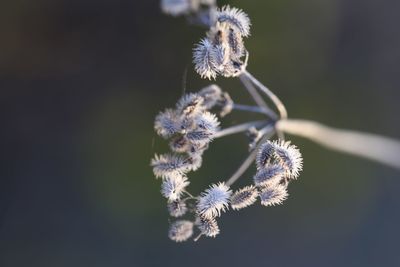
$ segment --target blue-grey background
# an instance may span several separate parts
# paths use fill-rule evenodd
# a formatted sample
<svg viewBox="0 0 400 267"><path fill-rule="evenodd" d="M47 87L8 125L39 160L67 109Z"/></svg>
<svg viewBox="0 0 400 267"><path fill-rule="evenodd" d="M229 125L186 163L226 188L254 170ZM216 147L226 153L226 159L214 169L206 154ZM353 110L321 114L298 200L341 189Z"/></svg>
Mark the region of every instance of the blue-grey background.
<svg viewBox="0 0 400 267"><path fill-rule="evenodd" d="M89 1L69 0L5 0L0 2L0 114L1 118L0 241L0 267L93 266L394 266L400 266L399 242L400 234L400 173L384 166L323 149L312 143L295 137L291 138L303 151L305 165L301 178L290 186L290 198L283 206L267 208L256 205L243 211L224 214L220 221L222 233L215 239L202 239L196 243L175 244L167 239L168 218L164 200L159 193L160 182L154 179L148 162L154 153L165 151L165 143L153 133L153 120L158 111L173 105L183 90L182 81L187 68L187 91L195 91L208 84L194 73L191 63L191 48L204 34L205 29L188 25L184 18L171 18L160 13L158 1L119 0ZM252 19L252 36L245 41L250 54L249 71L274 90L286 104L291 117L313 119L334 126L378 133L400 139L399 113L400 59L400 0L298 0L240 1L221 1L244 9ZM246 137L234 136L213 143L207 152L202 169L191 176L191 192L198 193L211 183L228 178L246 155ZM216 81L239 103L252 103L237 79L220 78ZM253 114L231 114L224 122L224 127L253 118ZM251 183L251 170L240 184Z"/></svg>

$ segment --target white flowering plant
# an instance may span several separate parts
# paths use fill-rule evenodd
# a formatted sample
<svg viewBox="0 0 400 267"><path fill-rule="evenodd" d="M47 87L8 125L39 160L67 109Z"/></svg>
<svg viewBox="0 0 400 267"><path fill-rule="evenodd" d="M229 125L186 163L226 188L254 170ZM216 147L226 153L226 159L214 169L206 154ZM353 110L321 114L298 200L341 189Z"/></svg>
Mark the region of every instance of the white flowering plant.
<svg viewBox="0 0 400 267"><path fill-rule="evenodd" d="M230 77L238 77L253 99L255 104L250 106L237 103L216 84L212 84L195 93L186 94L181 97L174 108L167 109L157 115L155 120L154 129L159 136L169 141L170 153L157 155L150 161L155 176L161 179L161 193L167 200L167 208L170 216L177 219L171 223L168 236L172 241L181 242L189 239L194 235L196 227L198 232L193 240L198 240L201 236L214 237L221 233L216 219L230 209L236 211L251 206L259 199L262 206L273 206L282 204L288 197L288 185L298 178L303 167L303 159L299 149L285 138L285 133L307 138L328 148L366 158L400 170L400 142L386 137L354 131L334 129L313 121L289 119L285 105L276 95L246 70L250 53L246 50L243 39L250 36L250 20L248 15L240 9L227 6L218 9L215 0L161 0L161 8L167 14L175 16L184 15L192 23L200 24L208 28L207 33L193 49L194 70L204 79L215 79L219 76ZM213 184L203 192L197 195L189 193L187 189L190 183L188 174L199 169L202 164L202 157L212 141L229 135L246 132L249 139L249 155L229 179ZM246 111L262 114L265 118L260 121L252 121L221 129L220 120L233 111ZM257 169L250 184L234 190L233 185L254 162ZM274 105L272 109L267 103L267 98Z"/></svg>

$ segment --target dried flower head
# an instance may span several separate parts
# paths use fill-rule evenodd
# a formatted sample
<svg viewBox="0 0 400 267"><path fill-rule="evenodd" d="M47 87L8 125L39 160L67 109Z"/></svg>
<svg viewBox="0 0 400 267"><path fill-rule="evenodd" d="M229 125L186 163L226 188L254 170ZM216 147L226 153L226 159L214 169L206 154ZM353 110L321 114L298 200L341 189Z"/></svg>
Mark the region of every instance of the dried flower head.
<svg viewBox="0 0 400 267"><path fill-rule="evenodd" d="M174 176L168 177L162 180L161 191L162 195L168 199L170 201L174 201L179 200L182 194L185 189L189 184L189 182L186 177L180 175L176 175Z"/></svg>
<svg viewBox="0 0 400 267"><path fill-rule="evenodd" d="M170 216L175 217L175 218L183 216L187 211L188 210L185 201L181 200L176 200L174 201L169 201L167 205L168 213L169 211Z"/></svg>
<svg viewBox="0 0 400 267"><path fill-rule="evenodd" d="M181 97L177 104L177 110L178 114L182 114L184 116L194 116L198 115L202 112L206 110L203 104L204 99L199 95L194 93L188 93L190 94L186 94Z"/></svg>
<svg viewBox="0 0 400 267"><path fill-rule="evenodd" d="M258 170L265 168L265 167L270 161L273 155L274 151L274 147L271 142L267 141L261 145L257 153L256 158L256 165Z"/></svg>
<svg viewBox="0 0 400 267"><path fill-rule="evenodd" d="M193 234L193 222L185 220L178 220L180 221L173 222L170 226L168 235L170 239L176 242L182 242L188 240Z"/></svg>
<svg viewBox="0 0 400 267"><path fill-rule="evenodd" d="M261 187L269 187L274 186L280 183L280 182L285 176L285 169L280 165L272 164L274 165L269 165L264 168L259 170L253 178L254 182L255 185Z"/></svg>
<svg viewBox="0 0 400 267"><path fill-rule="evenodd" d="M247 207L255 203L257 199L258 195L258 190L253 186L247 186L237 191L231 196L230 201L232 209L237 210Z"/></svg>
<svg viewBox="0 0 400 267"><path fill-rule="evenodd" d="M235 77L241 74L247 65L247 56L248 54L244 46L243 37L247 37L250 33L250 21L247 15L242 11L236 8L232 8L226 6L216 12L216 19L207 33L207 38L202 39L195 47L193 53L193 61L195 65L195 70L199 73L202 78L215 79L217 75L221 75L225 77ZM246 55L246 59L242 62L241 58Z"/></svg>
<svg viewBox="0 0 400 267"><path fill-rule="evenodd" d="M221 22L225 22L227 23L232 27L238 30L239 33L244 37L248 37L250 34L250 26L251 24L248 15L241 10L235 7L231 8L230 6L225 6L217 12L217 21Z"/></svg>
<svg viewBox="0 0 400 267"><path fill-rule="evenodd" d="M208 131L202 130L193 130L195 131L191 131L186 134L187 139L192 143L201 147L212 141L214 133Z"/></svg>
<svg viewBox="0 0 400 267"><path fill-rule="evenodd" d="M300 152L295 145L291 145L291 141L274 141L272 143L275 149L275 154L285 168L287 172L288 176L288 178L295 179L299 176L299 174L302 169L302 156Z"/></svg>
<svg viewBox="0 0 400 267"><path fill-rule="evenodd" d="M158 135L159 135L164 138L169 138L172 136L180 130L179 119L175 111L171 109L168 109L163 112L161 112L156 116L155 123L154 127Z"/></svg>
<svg viewBox="0 0 400 267"><path fill-rule="evenodd" d="M203 78L211 79L215 79L217 75L216 63L215 54L215 49L212 43L208 39L204 38L196 45L193 51L193 61L195 65L195 69L198 74Z"/></svg>
<svg viewBox="0 0 400 267"><path fill-rule="evenodd" d="M219 130L219 126L220 122L219 122L217 117L213 114L207 111L200 114L200 115L195 118L195 122L198 128L209 132L213 134L217 132Z"/></svg>
<svg viewBox="0 0 400 267"><path fill-rule="evenodd" d="M199 217L197 221L198 227L202 234L208 237L214 237L220 233L220 230L218 226L217 221L213 218Z"/></svg>
<svg viewBox="0 0 400 267"><path fill-rule="evenodd" d="M208 189L202 193L198 201L197 206L197 211L201 217L208 218L213 218L221 215L221 212L225 212L228 207L229 199L231 194L231 190L222 181L218 184L214 184Z"/></svg>
<svg viewBox="0 0 400 267"><path fill-rule="evenodd" d="M171 140L169 144L170 148L173 152L182 153L187 152L190 148L190 143L188 139L184 136L177 136L172 139Z"/></svg>
<svg viewBox="0 0 400 267"><path fill-rule="evenodd" d="M291 145L290 141L285 141L280 140L276 141L268 141L261 145L256 158L257 169L259 170L264 168L270 164L274 164L281 165L285 170L286 174L286 178L292 179L296 179L302 169L302 156L300 152L295 145Z"/></svg>
<svg viewBox="0 0 400 267"><path fill-rule="evenodd" d="M201 154L197 153L198 154L193 154L188 160L190 164L190 169L191 171L195 171L199 169L201 167L202 163L202 158Z"/></svg>
<svg viewBox="0 0 400 267"><path fill-rule="evenodd" d="M199 95L203 97L205 107L209 110L216 106L221 98L222 94L222 91L218 85L213 84L204 88L198 92Z"/></svg>
<svg viewBox="0 0 400 267"><path fill-rule="evenodd" d="M173 16L177 16L185 14L187 14L191 11L192 7L192 1L190 0L161 0L161 8L164 13L169 14Z"/></svg>
<svg viewBox="0 0 400 267"><path fill-rule="evenodd" d="M287 199L288 196L287 187L283 185L277 185L273 187L268 187L263 189L260 194L261 202L262 205L267 206L273 206L282 204L283 201Z"/></svg>
<svg viewBox="0 0 400 267"><path fill-rule="evenodd" d="M187 161L187 160L180 156L169 154L164 154L162 155L155 155L155 156L151 161L151 166L153 167L153 171L154 175L158 178L160 177L164 178L168 177L177 176L181 175L185 173L190 170L190 166Z"/></svg>

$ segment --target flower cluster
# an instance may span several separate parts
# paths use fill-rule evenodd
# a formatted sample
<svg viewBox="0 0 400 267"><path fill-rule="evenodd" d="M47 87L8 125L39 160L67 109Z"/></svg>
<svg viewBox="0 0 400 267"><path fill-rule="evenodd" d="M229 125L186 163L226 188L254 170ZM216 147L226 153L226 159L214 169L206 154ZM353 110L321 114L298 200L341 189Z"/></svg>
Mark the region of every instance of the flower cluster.
<svg viewBox="0 0 400 267"><path fill-rule="evenodd" d="M216 219L229 209L240 210L254 204L259 197L263 206L271 206L280 204L288 197L287 188L289 181L297 178L302 168L302 158L298 149L289 142L281 141L267 141L263 143L255 142L258 148L255 160L257 172L253 178L254 185L246 186L233 192L227 182L221 182L212 185L196 197L192 196L185 188L190 184L186 174L201 167L202 156L213 136L219 130L219 122L217 117L209 111L219 106L221 112L232 109L226 105L232 105L232 101L226 101L227 95L217 86L211 85L194 94L184 95L178 102L175 109L168 109L158 115L155 121L155 130L162 137L170 140L170 147L173 153L161 155L156 155L151 162L155 176L162 178L161 193L167 200L167 208L171 217L178 218L191 215L191 219L180 219L171 223L169 231L169 239L178 242L187 241L193 234L196 225L200 233L195 241L201 236L214 237L221 232Z"/></svg>
<svg viewBox="0 0 400 267"><path fill-rule="evenodd" d="M253 178L255 186L259 189L260 192L261 204L265 206L272 206L280 204L288 197L287 188L290 180L297 179L302 168L302 157L300 152L295 146L290 144L290 142L280 141L268 141L261 145L256 158L257 172Z"/></svg>
<svg viewBox="0 0 400 267"><path fill-rule="evenodd" d="M202 157L204 152L208 147L209 143L213 140L213 136L218 132L220 123L216 115L210 111L218 111L218 115L222 117L230 113L233 107L233 102L228 93L224 92L216 85L211 85L204 88L197 93L190 93L183 96L177 103L175 109L167 109L156 116L154 128L158 135L169 140L170 153L158 155L156 154L151 161L154 175L158 178L162 178L161 193L168 201L167 207L171 216L176 218L185 215L188 209L184 195L191 196L185 189L190 184L186 173L199 169L202 163ZM171 226L170 238L176 241L182 241L182 235L176 237L181 230L188 234L189 223L176 223ZM220 213L220 209L224 210L224 204L221 208L218 204L213 208L209 206L209 211L204 208L205 202L199 203L199 207L201 207L201 214L208 214ZM214 197L220 185L208 192ZM208 215L208 220L212 217Z"/></svg>
<svg viewBox="0 0 400 267"><path fill-rule="evenodd" d="M262 100L256 92L249 90L258 106L235 105L228 94L215 85L211 85L195 93L183 95L173 109L167 109L156 116L154 128L158 135L169 141L170 153L157 155L152 159L151 164L155 176L162 179L161 193L167 200L167 209L171 217L178 218L170 224L168 237L175 242L185 241L193 236L196 227L199 234L193 240L198 240L201 236L214 237L221 233L216 219L229 210L240 210L254 204L259 199L262 206L272 206L281 204L288 196L287 189L290 181L297 179L302 168L302 156L295 146L283 140L269 141L268 139L276 133L281 137L281 133L274 128L279 117ZM250 36L250 21L247 15L241 10L227 6L216 10L214 0L161 0L164 12L174 15L191 14L201 17L200 5L209 5L207 24L209 28L206 37L194 48L193 59L195 69L202 78L214 79L219 75L227 77L235 77L243 73L247 79L265 93L275 104L280 113L280 118L286 118L286 110L277 97L245 71L248 55L243 43L243 38ZM215 183L195 197L185 189L189 186L188 172L198 170L202 164L203 153L214 139L238 132L248 132L250 154L234 175L225 182ZM217 113L222 118L234 109L261 113L267 116L265 120L246 123L221 130ZM255 160L257 171L252 180L252 184L233 191L231 187L250 165Z"/></svg>
<svg viewBox="0 0 400 267"><path fill-rule="evenodd" d="M250 34L250 21L247 15L242 11L236 8L226 6L216 11L215 18L207 34L207 37L201 40L194 49L193 56L193 61L195 65L195 69L202 78L215 79L217 75L221 75L225 77L234 77L240 75L247 65L247 52L244 46L243 37L248 37ZM241 59L246 56L244 61Z"/></svg>

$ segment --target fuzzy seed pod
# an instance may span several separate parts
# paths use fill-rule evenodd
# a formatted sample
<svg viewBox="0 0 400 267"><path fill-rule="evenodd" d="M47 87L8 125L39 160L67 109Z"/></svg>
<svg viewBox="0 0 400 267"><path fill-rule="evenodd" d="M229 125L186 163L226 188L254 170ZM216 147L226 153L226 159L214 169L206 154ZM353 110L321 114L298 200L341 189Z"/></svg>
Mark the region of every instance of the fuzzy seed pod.
<svg viewBox="0 0 400 267"><path fill-rule="evenodd" d="M156 116L154 128L156 130L157 134L166 139L171 137L172 136L180 130L179 123L179 119L175 111L170 109L168 109L163 112L161 112Z"/></svg>
<svg viewBox="0 0 400 267"><path fill-rule="evenodd" d="M269 162L271 159L274 153L274 147L270 141L266 141L268 142L262 144L260 147L256 156L256 162L257 170L263 169Z"/></svg>
<svg viewBox="0 0 400 267"><path fill-rule="evenodd" d="M255 185L259 187L269 187L274 186L280 183L280 181L284 178L285 174L285 169L280 165L269 165L264 168L259 170L253 178L254 182Z"/></svg>
<svg viewBox="0 0 400 267"><path fill-rule="evenodd" d="M232 209L237 210L247 207L253 204L254 204L257 199L258 195L258 190L253 186L247 186L237 191L231 196L230 201Z"/></svg>
<svg viewBox="0 0 400 267"><path fill-rule="evenodd" d="M221 212L225 212L228 207L229 199L232 193L228 186L224 185L226 184L222 182L218 184L213 184L211 187L201 194L197 204L197 211L202 217L210 219L221 215Z"/></svg>
<svg viewBox="0 0 400 267"><path fill-rule="evenodd" d="M202 130L193 130L195 131L191 131L186 134L187 139L192 143L201 146L203 146L212 141L213 135L211 132Z"/></svg>
<svg viewBox="0 0 400 267"><path fill-rule="evenodd" d="M176 16L188 13L190 10L190 0L161 0L161 8L164 13L169 14L173 16Z"/></svg>
<svg viewBox="0 0 400 267"><path fill-rule="evenodd" d="M189 182L186 177L178 175L168 177L162 180L161 191L162 195L170 201L175 201L180 199L182 194L184 190L189 184Z"/></svg>
<svg viewBox="0 0 400 267"><path fill-rule="evenodd" d="M231 27L238 31L243 37L248 37L250 34L250 26L251 24L248 15L241 10L237 8L232 8L229 6L225 6L217 12L217 21L220 22L224 22L228 23Z"/></svg>
<svg viewBox="0 0 400 267"><path fill-rule="evenodd" d="M299 175L299 174L302 169L302 162L303 162L301 153L300 152L295 145L291 145L290 141L287 142L279 140L280 141L274 141L273 143L275 150L275 154L278 160L281 162L285 169L287 173L288 178L292 179L296 179Z"/></svg>
<svg viewBox="0 0 400 267"><path fill-rule="evenodd" d="M190 143L188 139L184 136L177 136L171 140L169 144L170 148L173 152L182 153L188 152L190 149Z"/></svg>
<svg viewBox="0 0 400 267"><path fill-rule="evenodd" d="M228 40L229 46L231 50L231 57L233 60L240 61L240 57L241 59L245 54L245 50L242 36L239 32L235 31L231 28L229 29Z"/></svg>
<svg viewBox="0 0 400 267"><path fill-rule="evenodd" d="M203 78L211 79L215 79L217 75L216 68L215 53L215 49L212 43L206 38L204 38L196 45L193 51L193 62L195 65L195 69L198 74Z"/></svg>
<svg viewBox="0 0 400 267"><path fill-rule="evenodd" d="M207 110L208 110L212 109L216 104L217 106L218 101L221 99L222 91L218 85L213 84L204 88L197 93L204 98L204 105L205 105Z"/></svg>
<svg viewBox="0 0 400 267"><path fill-rule="evenodd" d="M180 221L173 222L170 226L168 235L170 239L176 242L182 242L188 240L193 234L193 222L185 220L178 220Z"/></svg>
<svg viewBox="0 0 400 267"><path fill-rule="evenodd" d="M182 96L180 100L178 101L177 106L177 111L178 113L189 117L196 116L205 111L205 108L203 104L204 99L200 96L198 94L190 93Z"/></svg>
<svg viewBox="0 0 400 267"><path fill-rule="evenodd" d="M201 167L202 163L202 155L200 154L194 154L188 159L190 166L189 164L191 172L192 171L195 171L199 169Z"/></svg>
<svg viewBox="0 0 400 267"><path fill-rule="evenodd" d="M181 200L174 200L176 201L172 201L168 202L167 207L170 216L175 217L180 217L187 213L187 206L185 202Z"/></svg>
<svg viewBox="0 0 400 267"><path fill-rule="evenodd" d="M267 206L273 206L282 204L282 202L286 200L288 196L287 187L282 185L276 185L276 186L263 189L260 194L261 202L262 205Z"/></svg>
<svg viewBox="0 0 400 267"><path fill-rule="evenodd" d="M207 131L212 134L216 133L219 129L219 127L220 123L215 115L207 111L200 114L200 115L195 118L195 123L197 126L199 128L203 130Z"/></svg>
<svg viewBox="0 0 400 267"><path fill-rule="evenodd" d="M159 155L156 154L154 158L151 161L151 166L153 167L153 171L154 175L158 178L160 177L164 178L179 175L181 175L189 171L190 167L187 162L183 157L178 156L169 154Z"/></svg>
<svg viewBox="0 0 400 267"><path fill-rule="evenodd" d="M197 223L198 223L198 227L202 234L203 234L208 237L214 237L220 233L220 230L218 226L217 221L213 218L209 218L199 217Z"/></svg>

